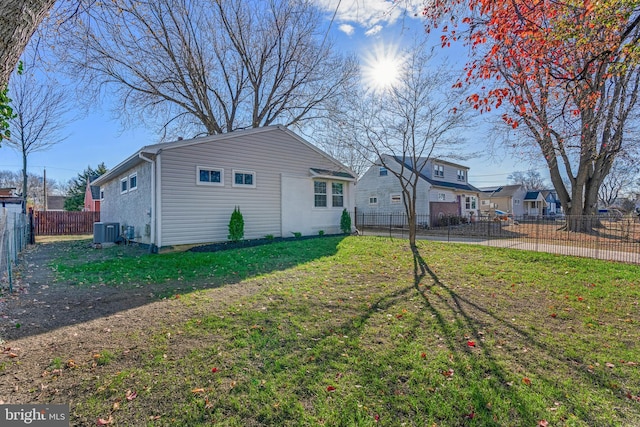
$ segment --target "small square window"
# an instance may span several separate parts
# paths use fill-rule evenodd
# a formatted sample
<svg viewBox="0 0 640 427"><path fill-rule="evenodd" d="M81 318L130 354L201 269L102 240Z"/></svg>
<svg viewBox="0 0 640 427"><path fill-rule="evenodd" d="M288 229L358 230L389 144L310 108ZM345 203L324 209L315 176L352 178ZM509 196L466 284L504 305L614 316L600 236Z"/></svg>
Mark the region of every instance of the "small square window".
<svg viewBox="0 0 640 427"><path fill-rule="evenodd" d="M369 200L369 205L376 205L378 204L378 200L377 197L370 197Z"/></svg>
<svg viewBox="0 0 640 427"><path fill-rule="evenodd" d="M438 193L438 201L446 201L446 194L444 193Z"/></svg>
<svg viewBox="0 0 640 427"><path fill-rule="evenodd" d="M379 176L387 176L388 174L388 170L384 167L380 167L379 170Z"/></svg>
<svg viewBox="0 0 640 427"><path fill-rule="evenodd" d="M254 188L256 187L255 178L255 172L247 171L235 171L234 169L233 174L234 179L233 184L234 187L247 187Z"/></svg>
<svg viewBox="0 0 640 427"><path fill-rule="evenodd" d="M128 190L128 178L123 178L122 180L121 178L120 184L121 194L126 193Z"/></svg>

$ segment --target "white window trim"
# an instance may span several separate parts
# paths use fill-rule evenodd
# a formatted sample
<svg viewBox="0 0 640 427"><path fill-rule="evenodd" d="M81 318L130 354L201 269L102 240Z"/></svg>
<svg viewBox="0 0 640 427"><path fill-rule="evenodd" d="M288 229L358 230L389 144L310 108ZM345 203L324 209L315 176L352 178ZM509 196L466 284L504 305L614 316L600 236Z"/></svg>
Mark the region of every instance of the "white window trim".
<svg viewBox="0 0 640 427"><path fill-rule="evenodd" d="M457 180L462 182L466 182L466 171L461 169L458 169L457 174Z"/></svg>
<svg viewBox="0 0 640 427"><path fill-rule="evenodd" d="M256 188L256 172L254 171L245 170L239 169L235 169L233 170L232 171L232 187L245 188ZM235 179L235 173L249 174L253 175L253 179L252 180L253 184L252 185L242 184L236 184Z"/></svg>
<svg viewBox="0 0 640 427"><path fill-rule="evenodd" d="M130 174L128 177L128 191L133 191L137 190L138 187L137 182L137 171L136 173ZM136 186L134 187L131 186L131 180L134 176L136 179Z"/></svg>
<svg viewBox="0 0 640 427"><path fill-rule="evenodd" d="M438 193L437 196L437 200L440 201L446 201L446 193Z"/></svg>
<svg viewBox="0 0 640 427"><path fill-rule="evenodd" d="M369 205L372 206L378 205L378 197L376 196L369 196ZM370 200L375 199L375 201L373 202Z"/></svg>
<svg viewBox="0 0 640 427"><path fill-rule="evenodd" d="M344 208L345 206L345 184L342 182L338 182L332 181L330 182L331 192L331 207ZM335 194L333 191L334 184L338 184L341 186L342 192L339 194ZM340 206L334 205L334 197L336 197L337 196L342 197L342 205Z"/></svg>
<svg viewBox="0 0 640 427"><path fill-rule="evenodd" d="M329 200L330 182L325 180L314 180L313 183L313 192L314 198L313 209L326 209L330 208ZM325 183L325 193L317 193L315 190L315 184L316 182L321 183ZM321 196L325 196L325 206L317 206L315 201L315 197L320 195Z"/></svg>
<svg viewBox="0 0 640 427"><path fill-rule="evenodd" d="M224 169L222 168L210 166L196 166L196 185L213 186L224 186ZM220 172L221 181L220 183L212 182L204 182L200 181L200 170L212 171L216 171Z"/></svg>
<svg viewBox="0 0 640 427"><path fill-rule="evenodd" d="M120 194L123 194L128 193L128 187L129 183L128 180L128 176L126 177L121 179L120 182ZM122 187L123 182L125 183L126 187L123 191L123 185Z"/></svg>

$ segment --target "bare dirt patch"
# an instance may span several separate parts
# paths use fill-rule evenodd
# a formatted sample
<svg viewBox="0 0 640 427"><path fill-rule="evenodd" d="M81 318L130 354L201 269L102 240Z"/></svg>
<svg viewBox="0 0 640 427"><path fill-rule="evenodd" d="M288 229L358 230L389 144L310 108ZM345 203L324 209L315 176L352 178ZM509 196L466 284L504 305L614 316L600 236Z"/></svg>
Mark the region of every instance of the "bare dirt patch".
<svg viewBox="0 0 640 427"><path fill-rule="evenodd" d="M52 260L65 254L65 242L34 245L24 252L12 295L3 287L0 300L0 404L37 403L68 403L72 405L76 398L91 392L90 385L101 375L109 372L110 366L99 366L98 356L106 351L117 356L120 362L133 363L146 355L148 338L164 327L198 315L202 307L186 305L175 299L159 299L160 286L146 286L128 289L99 285L79 286L55 280L55 273L50 265ZM207 304L207 312L254 292L258 286L232 286L211 290L217 292L215 302ZM101 251L92 249L87 243L87 258L102 259ZM133 256L141 248L130 247ZM173 284L163 284L165 289Z"/></svg>

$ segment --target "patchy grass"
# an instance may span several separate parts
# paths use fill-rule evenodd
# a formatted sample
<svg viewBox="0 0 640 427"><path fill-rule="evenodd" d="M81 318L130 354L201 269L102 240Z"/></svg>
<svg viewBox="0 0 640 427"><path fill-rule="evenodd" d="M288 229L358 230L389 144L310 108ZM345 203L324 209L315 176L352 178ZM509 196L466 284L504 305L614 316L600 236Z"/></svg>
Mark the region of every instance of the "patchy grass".
<svg viewBox="0 0 640 427"><path fill-rule="evenodd" d="M419 242L420 256L414 258L405 241L370 237L351 237L296 241L212 254L180 253L161 255L118 256L98 262L56 261L60 278L85 283L100 282L126 289L134 285L165 283L169 291L175 282L198 288L228 285L184 294L171 301L172 321L158 320L157 330L147 332L144 339L129 331L121 348L136 348L123 359L112 354L106 365L75 369L83 385L72 395L74 424L88 425L109 417L118 425L182 426L213 425L237 426L282 425L539 426L633 426L640 420L640 332L639 327L640 267L594 260L478 246ZM225 298L234 286L256 286L256 291L239 297Z"/></svg>

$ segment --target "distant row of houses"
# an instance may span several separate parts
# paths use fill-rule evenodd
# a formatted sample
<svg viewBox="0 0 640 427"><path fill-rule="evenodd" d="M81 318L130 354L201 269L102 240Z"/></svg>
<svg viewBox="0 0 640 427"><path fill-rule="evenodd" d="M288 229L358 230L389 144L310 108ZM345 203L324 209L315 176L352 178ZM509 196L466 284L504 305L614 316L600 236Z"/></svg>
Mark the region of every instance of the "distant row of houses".
<svg viewBox="0 0 640 427"><path fill-rule="evenodd" d="M88 185L85 200L85 210L100 210L102 222L117 223L123 231L127 229L131 240L159 247L227 240L229 218L235 207L239 206L245 218L245 239L261 238L267 235L290 237L298 233L305 235L339 233L342 210L377 214L404 212L402 193L399 182L392 172L402 169L418 173L417 214L428 216L432 222L444 216L459 216L471 219L500 210L516 216L558 214L561 209L554 190L527 192L520 186L505 186L490 188L477 188L469 184L469 167L438 159L421 159L414 165L399 158L386 156L383 163L375 164L359 180L353 171L285 127L277 125L199 138L145 146Z"/></svg>
<svg viewBox="0 0 640 427"><path fill-rule="evenodd" d="M6 212L22 213L23 200L22 196L15 187L8 187L4 188L0 188L0 207ZM66 198L65 196L56 195L46 196L45 206L36 206L37 210L59 211L63 211Z"/></svg>

